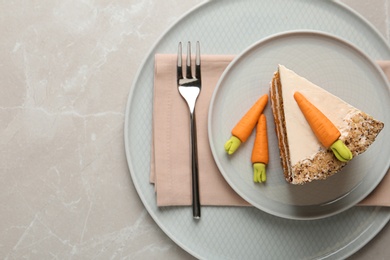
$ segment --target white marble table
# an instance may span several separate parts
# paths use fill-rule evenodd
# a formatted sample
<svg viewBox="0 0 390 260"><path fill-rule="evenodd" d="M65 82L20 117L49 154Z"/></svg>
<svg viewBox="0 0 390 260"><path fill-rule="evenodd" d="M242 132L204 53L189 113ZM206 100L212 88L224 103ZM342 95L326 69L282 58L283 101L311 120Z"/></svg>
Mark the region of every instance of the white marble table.
<svg viewBox="0 0 390 260"><path fill-rule="evenodd" d="M146 53L167 28L179 18L182 13L202 2L201 0L181 1L177 0L83 1L1 1L0 6L0 121L0 259L117 259L121 258L138 259L193 259L190 255L175 244L161 231L148 214L134 189L125 157L123 136L124 114L129 88ZM345 0L345 2L372 23L390 43L390 0ZM386 259L390 254L390 228L389 224L371 241L350 259Z"/></svg>

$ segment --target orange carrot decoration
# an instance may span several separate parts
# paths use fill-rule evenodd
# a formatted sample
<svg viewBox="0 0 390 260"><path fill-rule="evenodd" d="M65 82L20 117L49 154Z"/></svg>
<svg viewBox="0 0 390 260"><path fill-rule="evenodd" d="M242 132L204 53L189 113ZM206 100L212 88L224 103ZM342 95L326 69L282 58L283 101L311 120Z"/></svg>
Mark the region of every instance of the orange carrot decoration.
<svg viewBox="0 0 390 260"><path fill-rule="evenodd" d="M314 133L318 139L326 148L330 148L334 154L337 159L342 162L346 162L352 159L353 155L349 148L345 144L342 140L339 140L340 135L341 135L339 131L333 123L319 110L311 103L299 92L295 92L294 97L297 103L309 124Z"/></svg>
<svg viewBox="0 0 390 260"><path fill-rule="evenodd" d="M256 102L246 113L235 126L231 131L232 135L230 139L225 143L224 148L228 154L233 154L237 150L241 143L247 140L251 134L258 120L268 101L268 96L269 95L265 94L256 101Z"/></svg>
<svg viewBox="0 0 390 260"><path fill-rule="evenodd" d="M267 129L266 116L262 113L258 121L256 129L256 135L253 147L251 159L253 166L253 178L254 182L266 182L266 166L268 163L269 159L268 144Z"/></svg>
<svg viewBox="0 0 390 260"><path fill-rule="evenodd" d="M265 94L256 101L256 102L247 112L240 120L233 129L231 133L235 136L241 140L241 142L245 142L248 138L253 130L258 120L260 115L262 112L268 101L268 96L269 95Z"/></svg>
<svg viewBox="0 0 390 260"><path fill-rule="evenodd" d="M341 135L339 131L331 121L317 108L311 103L299 92L294 92L294 98L301 110L309 124L312 130L320 142L328 149Z"/></svg>
<svg viewBox="0 0 390 260"><path fill-rule="evenodd" d="M269 159L268 148L267 126L266 120L266 116L263 114L260 115L256 129L256 135L253 148L252 153L251 159L252 163L261 163L268 164Z"/></svg>

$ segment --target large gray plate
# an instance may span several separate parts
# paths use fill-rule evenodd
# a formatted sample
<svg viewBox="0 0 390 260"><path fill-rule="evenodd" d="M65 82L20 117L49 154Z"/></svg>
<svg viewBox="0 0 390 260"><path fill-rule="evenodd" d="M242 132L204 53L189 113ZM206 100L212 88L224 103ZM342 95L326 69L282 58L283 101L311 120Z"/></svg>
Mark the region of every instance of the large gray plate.
<svg viewBox="0 0 390 260"><path fill-rule="evenodd" d="M390 209L377 207L355 207L335 216L318 220L304 221L288 220L271 215L255 208L209 207L203 209L202 219L198 224L193 221L190 207L179 207L160 209L156 206L154 187L149 184L150 158L150 150L152 131L153 65L155 53L175 53L178 41L201 40L203 53L224 54L239 54L250 45L270 35L291 30L311 29L329 33L353 43L373 59L390 59L390 51L384 39L357 14L333 1L292 0L242 0L238 1L227 0L225 1L211 1L200 6L186 15L159 40L146 58L131 88L126 111L125 126L125 143L127 159L134 184L145 207L162 230L181 247L196 257L208 259L274 259L345 258L359 249L375 236L389 220Z"/></svg>

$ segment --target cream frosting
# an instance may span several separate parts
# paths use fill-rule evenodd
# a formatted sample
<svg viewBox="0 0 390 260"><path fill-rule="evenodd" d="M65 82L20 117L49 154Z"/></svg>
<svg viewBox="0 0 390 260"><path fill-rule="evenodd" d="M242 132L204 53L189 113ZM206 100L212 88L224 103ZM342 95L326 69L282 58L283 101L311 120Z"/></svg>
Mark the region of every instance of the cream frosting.
<svg viewBox="0 0 390 260"><path fill-rule="evenodd" d="M283 87L282 92L286 126L286 131L288 134L288 145L290 149L290 159L291 165L295 165L299 161L310 158L320 150L325 149L315 136L293 97L293 95L296 91L300 92L335 124L341 133L341 135L345 134L345 129L347 129L347 125L344 119L349 117L360 111L339 98L304 78L280 64L279 69L280 80Z"/></svg>

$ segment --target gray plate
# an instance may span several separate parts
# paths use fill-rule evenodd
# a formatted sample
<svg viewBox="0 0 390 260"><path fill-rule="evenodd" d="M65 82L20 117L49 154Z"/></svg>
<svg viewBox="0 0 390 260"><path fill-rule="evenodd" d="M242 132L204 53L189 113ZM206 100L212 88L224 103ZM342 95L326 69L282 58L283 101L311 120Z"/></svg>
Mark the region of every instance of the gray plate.
<svg viewBox="0 0 390 260"><path fill-rule="evenodd" d="M252 165L250 160L254 138L254 133L239 149L234 155L228 156L224 149L224 142L230 138L230 131L248 109L260 96L269 93L269 83L278 64L284 65L358 108L380 120L390 126L390 114L384 111L390 111L390 99L388 83L382 70L363 53L352 45L331 35L312 31L292 31L269 37L251 46L236 58L223 73L214 93L210 106L209 119L209 139L214 158L223 176L239 195L256 207L277 216L293 219L316 219L330 216L341 212L355 205L368 195L379 184L389 167L390 135L381 134L376 142L362 155L356 157L339 173L325 181L317 181L304 185L291 185L285 181L279 155L278 143L270 104L264 110L267 119L270 161L267 167L267 181L264 185L253 183Z"/></svg>
<svg viewBox="0 0 390 260"><path fill-rule="evenodd" d="M272 34L294 30L310 29L329 33L351 42L366 53L373 59L390 59L390 51L384 39L357 14L333 1L289 0L246 0L240 1L227 0L208 2L191 11L164 34L147 56L130 90L125 119L125 140L126 154L133 182L146 209L162 230L181 247L197 258L214 259L299 259L322 258L337 259L347 257L359 249L375 236L389 220L390 209L377 207L355 207L335 216L319 220L301 221L279 218L254 208L212 207L203 208L202 220L198 223L193 222L191 207L178 207L159 209L156 205L154 187L149 184L150 154L152 131L153 67L154 53L176 53L178 41L201 41L203 53L218 54L238 54L254 43Z"/></svg>

